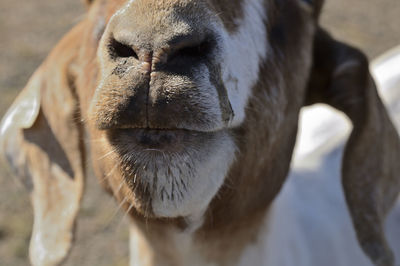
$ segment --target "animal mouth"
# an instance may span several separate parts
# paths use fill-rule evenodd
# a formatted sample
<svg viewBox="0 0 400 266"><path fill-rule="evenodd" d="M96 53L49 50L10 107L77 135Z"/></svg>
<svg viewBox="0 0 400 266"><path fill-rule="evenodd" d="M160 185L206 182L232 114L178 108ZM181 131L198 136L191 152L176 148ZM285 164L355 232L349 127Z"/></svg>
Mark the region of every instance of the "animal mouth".
<svg viewBox="0 0 400 266"><path fill-rule="evenodd" d="M136 142L141 145L150 149L162 148L165 146L170 146L178 143L182 141L186 134L190 133L184 130L180 130L152 129L128 129L126 132L134 137Z"/></svg>
<svg viewBox="0 0 400 266"><path fill-rule="evenodd" d="M219 186L215 184L213 173L221 167L225 167L224 159L217 163L213 158L225 158L232 159L234 150L229 148L231 143L229 131L223 129L210 132L206 132L171 128L164 129L144 128L116 128L105 131L109 146L107 152L112 152L112 162L117 170L117 177L121 179L130 191L128 195L136 210L148 217L153 217L152 208L156 207L155 216L170 217L184 216L188 214L186 207L192 204L210 191L217 190ZM165 210L163 206L168 206ZM205 181L206 186L202 185Z"/></svg>
<svg viewBox="0 0 400 266"><path fill-rule="evenodd" d="M166 129L140 128L124 128L122 129L114 129L108 131L108 139L110 140L111 144L117 147L121 150L127 149L148 152L157 152L180 153L189 147L194 143L199 143L203 139L208 139L217 132L205 132L183 129L174 129L176 128Z"/></svg>

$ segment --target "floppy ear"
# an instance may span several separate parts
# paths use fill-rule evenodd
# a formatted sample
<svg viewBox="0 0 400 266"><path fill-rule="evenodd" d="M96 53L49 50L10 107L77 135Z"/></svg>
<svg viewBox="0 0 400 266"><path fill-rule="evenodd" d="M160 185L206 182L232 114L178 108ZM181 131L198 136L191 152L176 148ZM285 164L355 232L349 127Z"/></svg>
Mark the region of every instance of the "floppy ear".
<svg viewBox="0 0 400 266"><path fill-rule="evenodd" d="M75 218L78 212L84 183L82 132L79 123L78 101L74 90L73 81L69 68L77 53L77 44L80 39L81 26L77 26L58 45L43 64L35 73L8 111L1 124L0 148L3 155L15 174L20 177L30 190L34 211L34 223L30 246L30 257L33 265L57 265L66 257L72 243Z"/></svg>
<svg viewBox="0 0 400 266"><path fill-rule="evenodd" d="M335 41L323 30L319 29L315 37L314 48L314 63L310 79L306 104L310 104L318 102L326 103L344 112L350 119L354 127L345 149L342 166L342 181L346 199L352 218L359 242L364 251L377 266L394 266L394 259L384 235L383 224L385 217L397 197L400 190L400 143L398 135L379 97L374 83L369 72L368 60L361 52L345 44Z"/></svg>

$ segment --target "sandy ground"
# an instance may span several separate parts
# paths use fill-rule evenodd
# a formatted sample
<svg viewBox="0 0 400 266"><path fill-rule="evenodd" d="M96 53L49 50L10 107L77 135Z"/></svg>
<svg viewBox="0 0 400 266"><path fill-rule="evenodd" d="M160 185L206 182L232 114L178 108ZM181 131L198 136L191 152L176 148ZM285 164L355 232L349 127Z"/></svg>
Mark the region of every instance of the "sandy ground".
<svg viewBox="0 0 400 266"><path fill-rule="evenodd" d="M26 1L0 0L0 96L0 116L4 113L17 93L25 84L29 77L62 35L84 16L85 9L78 0L44 0ZM89 176L87 183L87 191L85 195L78 223L77 242L66 265L128 265L128 235L126 219L121 212L116 212L117 204L101 190L93 176ZM364 50L371 59L394 46L400 44L400 0L327 0L322 19L322 24L326 27L338 38L346 41ZM11 177L7 175L1 166L0 171L0 265L28 265L28 244L32 221L32 213L28 195L24 189Z"/></svg>

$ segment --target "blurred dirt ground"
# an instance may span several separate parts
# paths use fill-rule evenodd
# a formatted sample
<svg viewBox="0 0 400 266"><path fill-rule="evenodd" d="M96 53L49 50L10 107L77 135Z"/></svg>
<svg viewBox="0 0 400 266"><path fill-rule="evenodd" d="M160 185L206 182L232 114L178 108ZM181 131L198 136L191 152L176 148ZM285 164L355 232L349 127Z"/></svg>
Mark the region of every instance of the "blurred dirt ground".
<svg viewBox="0 0 400 266"><path fill-rule="evenodd" d="M84 16L85 9L79 0L44 0L26 1L0 0L0 115L2 116L18 92L25 84L29 77L62 35ZM64 265L90 265L107 266L128 265L128 234L126 218L121 212L116 212L118 206L111 198L102 191L93 176L88 176L87 187L78 223L77 240L70 257ZM322 24L326 27L338 38L346 41L362 49L368 54L369 58L373 58L390 48L400 44L400 0L327 0L322 18ZM11 266L28 265L28 245L32 222L32 212L28 195L25 190L4 171L4 167L0 165L0 265L7 265Z"/></svg>

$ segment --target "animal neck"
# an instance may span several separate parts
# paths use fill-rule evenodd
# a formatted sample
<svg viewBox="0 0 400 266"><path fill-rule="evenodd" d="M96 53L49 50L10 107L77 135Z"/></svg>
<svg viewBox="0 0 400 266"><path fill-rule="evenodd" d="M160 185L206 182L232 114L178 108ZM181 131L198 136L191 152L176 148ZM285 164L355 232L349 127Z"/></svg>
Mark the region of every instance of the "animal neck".
<svg viewBox="0 0 400 266"><path fill-rule="evenodd" d="M248 247L263 238L263 228L265 228L265 213L256 215L253 219L244 218L240 223L236 223L234 229L227 225L226 229L218 232L207 230L192 230L191 226L182 228L177 225L166 222L161 223L152 221L135 221L130 224L130 266L178 266L191 265L195 266L206 265L242 265L241 261L246 257L246 251Z"/></svg>

